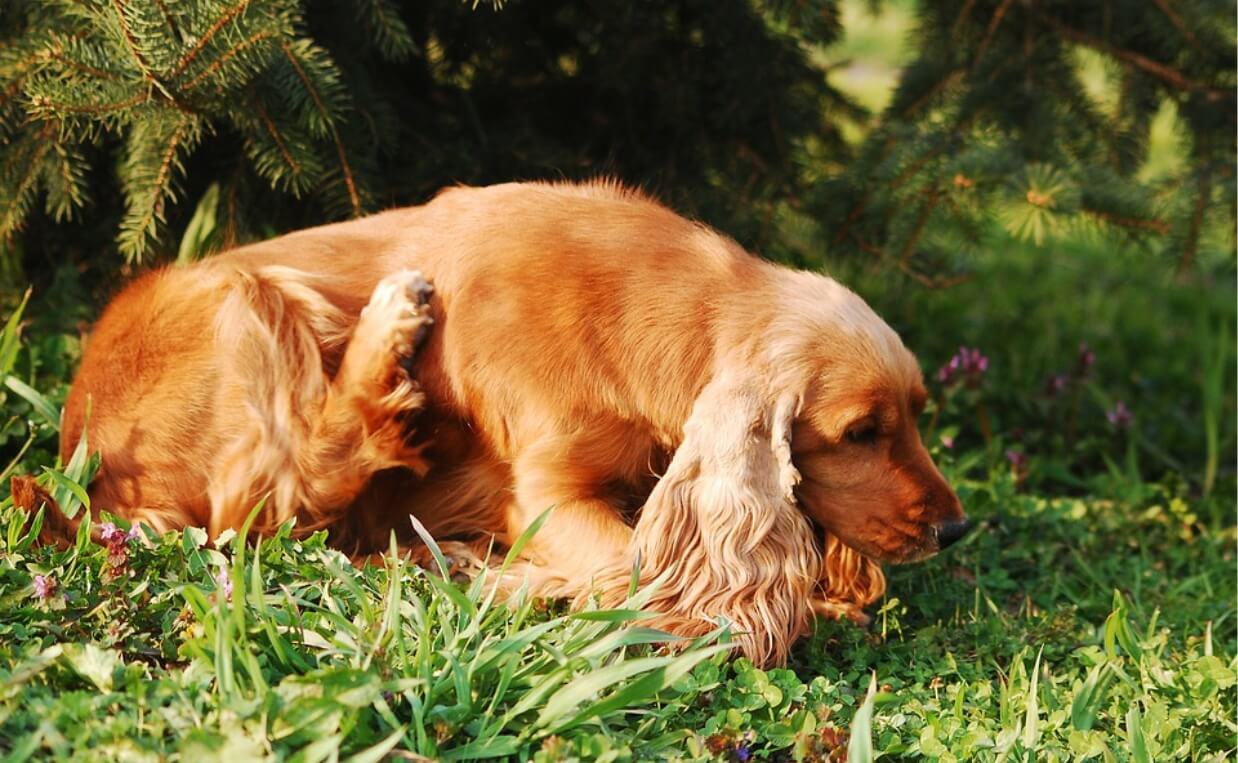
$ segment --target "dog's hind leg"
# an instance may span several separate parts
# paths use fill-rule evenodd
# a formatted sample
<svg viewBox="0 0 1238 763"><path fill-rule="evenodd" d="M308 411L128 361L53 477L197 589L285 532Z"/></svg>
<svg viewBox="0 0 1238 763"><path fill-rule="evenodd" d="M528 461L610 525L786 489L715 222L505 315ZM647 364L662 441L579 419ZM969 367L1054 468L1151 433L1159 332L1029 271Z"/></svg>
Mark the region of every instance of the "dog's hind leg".
<svg viewBox="0 0 1238 763"><path fill-rule="evenodd" d="M426 467L419 448L408 445L412 416L423 407L424 395L406 368L432 325L427 302L433 289L417 272L403 271L382 280L354 326L334 378L328 378L322 364L322 350L343 339L348 321L314 290L303 273L268 267L253 274L238 303L222 307L218 323L220 347L233 351L231 384L238 385L247 413L213 471L210 487L211 535L239 526L258 501L266 500L258 528L268 529L292 516L297 516L297 533L334 526L376 471L399 466L423 473Z"/></svg>

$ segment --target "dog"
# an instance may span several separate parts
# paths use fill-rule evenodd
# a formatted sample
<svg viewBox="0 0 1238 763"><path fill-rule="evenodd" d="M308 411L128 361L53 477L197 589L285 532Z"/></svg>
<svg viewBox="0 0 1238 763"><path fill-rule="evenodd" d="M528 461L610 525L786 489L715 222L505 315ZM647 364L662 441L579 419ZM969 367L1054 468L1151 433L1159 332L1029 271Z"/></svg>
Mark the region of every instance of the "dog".
<svg viewBox="0 0 1238 763"><path fill-rule="evenodd" d="M326 527L335 545L356 555L383 549L393 529L408 541L410 513L435 537L492 539L508 544L554 507L521 555L519 574L533 594L618 607L625 602L636 565L658 628L693 637L730 621L736 645L758 665L782 663L815 614L863 618L862 609L885 592L880 564L919 561L956 541L968 528L962 507L921 443L915 421L927 401L920 368L898 337L860 298L827 276L788 269L751 255L732 240L614 182L510 184L445 190L427 204L297 232L140 277L111 302L90 337L63 413L62 453L66 459L83 435L103 464L89 491L93 505L161 530L202 525L213 536L240 525L260 500L259 532L295 516L299 534Z"/></svg>

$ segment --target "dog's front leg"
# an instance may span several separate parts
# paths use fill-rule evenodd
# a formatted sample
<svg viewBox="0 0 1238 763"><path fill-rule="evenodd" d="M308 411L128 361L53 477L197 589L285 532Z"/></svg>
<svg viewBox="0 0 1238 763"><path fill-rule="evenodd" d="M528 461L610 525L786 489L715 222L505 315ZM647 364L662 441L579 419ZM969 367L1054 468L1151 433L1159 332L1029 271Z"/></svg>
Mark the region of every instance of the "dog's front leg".
<svg viewBox="0 0 1238 763"><path fill-rule="evenodd" d="M515 499L507 508L508 543L520 536L546 509L552 509L549 517L527 546L523 555L526 561L501 585L510 589L526 582L532 595L552 597L580 597L592 591L595 575L624 559L631 541L632 530L599 491L613 465L594 447L598 439L596 431L593 436L545 435L523 449L514 461Z"/></svg>

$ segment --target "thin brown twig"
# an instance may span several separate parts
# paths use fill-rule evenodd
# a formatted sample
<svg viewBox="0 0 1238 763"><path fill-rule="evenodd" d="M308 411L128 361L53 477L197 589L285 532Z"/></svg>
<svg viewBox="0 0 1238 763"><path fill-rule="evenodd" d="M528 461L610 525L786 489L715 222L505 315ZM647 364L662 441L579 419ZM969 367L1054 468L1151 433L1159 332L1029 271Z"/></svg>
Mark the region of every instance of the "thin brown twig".
<svg viewBox="0 0 1238 763"><path fill-rule="evenodd" d="M926 198L921 205L911 232L905 242L898 259L901 264L908 262L928 220L933 210L937 205L940 193L936 187L931 187Z"/></svg>
<svg viewBox="0 0 1238 763"><path fill-rule="evenodd" d="M1007 12L1013 0L1004 0L1002 4L998 7L990 21L973 59L972 68L973 72L977 69L987 50L1000 24Z"/></svg>
<svg viewBox="0 0 1238 763"><path fill-rule="evenodd" d="M1163 14L1167 17L1170 22L1196 51L1200 50L1200 45L1196 36L1193 32L1185 23L1180 15L1164 0L1153 0L1153 2Z"/></svg>
<svg viewBox="0 0 1238 763"><path fill-rule="evenodd" d="M1050 16L1033 10L1033 16L1051 26L1063 36L1075 42L1105 53L1128 63L1178 89L1201 92L1210 100L1215 102L1233 96L1232 93L1193 79L1173 68L1134 51L1118 47L1082 31L1069 26Z"/></svg>
<svg viewBox="0 0 1238 763"><path fill-rule="evenodd" d="M963 25L966 21L974 7L976 0L966 0L956 19L951 28L951 38L957 38Z"/></svg>
<svg viewBox="0 0 1238 763"><path fill-rule="evenodd" d="M1180 278L1190 271L1198 249L1204 214L1211 197L1212 188L1210 164L1206 163L1198 175L1198 190L1182 254L1178 263L1176 274Z"/></svg>
<svg viewBox="0 0 1238 763"><path fill-rule="evenodd" d="M1161 235L1166 235L1169 231L1169 224L1165 221L1154 218L1147 219L1123 216L1090 207L1082 207L1080 211L1116 226L1155 233Z"/></svg>

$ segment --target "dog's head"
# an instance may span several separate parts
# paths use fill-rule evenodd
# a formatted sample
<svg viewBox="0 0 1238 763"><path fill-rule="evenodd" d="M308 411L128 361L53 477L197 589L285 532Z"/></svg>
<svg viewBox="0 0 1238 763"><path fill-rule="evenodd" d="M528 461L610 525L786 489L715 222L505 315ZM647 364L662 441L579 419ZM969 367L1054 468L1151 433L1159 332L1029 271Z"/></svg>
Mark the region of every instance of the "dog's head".
<svg viewBox="0 0 1238 763"><path fill-rule="evenodd" d="M960 539L969 527L959 500L936 467L922 443L916 422L928 400L918 363L891 328L858 297L832 281L816 276L806 294L815 298L805 320L785 324L774 347L783 357L773 357L782 399L795 399L795 409L788 427L790 460L798 477L794 490L797 504L819 525L850 547L875 560L895 563L920 560Z"/></svg>

